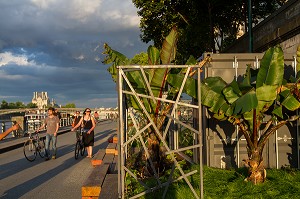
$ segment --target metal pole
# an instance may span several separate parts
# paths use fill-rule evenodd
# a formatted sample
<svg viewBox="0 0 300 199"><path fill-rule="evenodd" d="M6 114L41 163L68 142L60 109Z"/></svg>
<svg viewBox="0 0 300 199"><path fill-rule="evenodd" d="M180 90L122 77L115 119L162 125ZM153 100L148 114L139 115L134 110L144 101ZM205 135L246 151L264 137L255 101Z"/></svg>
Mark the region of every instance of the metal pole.
<svg viewBox="0 0 300 199"><path fill-rule="evenodd" d="M237 154L237 167L239 168L240 157L240 153L239 140L239 129L238 125L235 126L236 132L236 136L237 148L236 146ZM234 61L233 66L235 70L235 78L236 82L237 80L238 72L237 74L238 64L237 58L238 57L234 56Z"/></svg>
<svg viewBox="0 0 300 199"><path fill-rule="evenodd" d="M278 132L276 129L275 134L275 142L276 156L276 169L280 168L279 167L279 156L278 141ZM277 125L277 122L275 122L275 125Z"/></svg>
<svg viewBox="0 0 300 199"><path fill-rule="evenodd" d="M122 136L124 132L122 131L124 130L123 127L124 120L123 115L123 100L122 87L123 89L122 82L122 76L120 71L123 70L119 68L118 71L118 83L117 87L118 91L118 97L119 101L118 102L119 120L119 124L118 145L118 149L120 153L119 152L118 159L118 192L119 198L124 198L124 176L123 163L124 159L123 154L124 156L123 149L123 136Z"/></svg>
<svg viewBox="0 0 300 199"><path fill-rule="evenodd" d="M251 0L248 0L248 27L249 43L249 53L252 53L253 51L253 44L252 29L252 5Z"/></svg>
<svg viewBox="0 0 300 199"><path fill-rule="evenodd" d="M299 169L300 167L299 151L300 150L299 147L299 120L297 120L296 125L296 137L297 143L296 141L297 145L297 168ZM293 56L294 62L293 60L294 70L294 77L298 76L297 75L297 61L296 56ZM297 109L296 114L299 115L299 110L298 111Z"/></svg>
<svg viewBox="0 0 300 199"><path fill-rule="evenodd" d="M203 199L203 170L202 149L203 143L202 136L201 131L202 133L202 117L201 100L201 71L199 67L198 69L198 92L197 90L198 96L198 128L199 132L198 136L199 142L199 162L200 166L199 170L200 176L200 198Z"/></svg>

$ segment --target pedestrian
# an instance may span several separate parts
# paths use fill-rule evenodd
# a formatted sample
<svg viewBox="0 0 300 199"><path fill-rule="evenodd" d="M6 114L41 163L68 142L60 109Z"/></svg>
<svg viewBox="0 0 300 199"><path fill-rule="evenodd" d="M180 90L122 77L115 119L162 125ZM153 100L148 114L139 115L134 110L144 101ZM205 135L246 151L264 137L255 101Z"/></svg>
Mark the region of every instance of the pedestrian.
<svg viewBox="0 0 300 199"><path fill-rule="evenodd" d="M50 145L50 141L52 141L52 148L53 152L52 155L52 159L56 159L56 154L57 150L56 146L57 142L57 134L59 127L59 121L58 117L54 115L54 108L50 107L49 109L48 107L48 115L45 119L43 125L37 129L37 133L38 132L46 127L46 140L45 144L46 154L46 160L49 160L50 158L50 148L49 150Z"/></svg>
<svg viewBox="0 0 300 199"><path fill-rule="evenodd" d="M80 111L76 111L75 115L73 119L72 127L75 127L79 122L81 118L80 113ZM76 129L76 139L79 139L81 128L80 127Z"/></svg>
<svg viewBox="0 0 300 199"><path fill-rule="evenodd" d="M88 154L87 158L92 158L92 148L94 145L94 129L96 126L94 117L91 116L91 110L90 108L86 108L83 113L83 116L75 127L73 127L71 131L73 131L79 127L81 124L82 129L84 146L86 147L86 150Z"/></svg>
<svg viewBox="0 0 300 199"><path fill-rule="evenodd" d="M99 115L97 111L95 111L94 113L94 117L97 124L99 120Z"/></svg>
<svg viewBox="0 0 300 199"><path fill-rule="evenodd" d="M59 109L54 109L54 115L58 117L59 121L61 119L61 115L59 111L57 110Z"/></svg>

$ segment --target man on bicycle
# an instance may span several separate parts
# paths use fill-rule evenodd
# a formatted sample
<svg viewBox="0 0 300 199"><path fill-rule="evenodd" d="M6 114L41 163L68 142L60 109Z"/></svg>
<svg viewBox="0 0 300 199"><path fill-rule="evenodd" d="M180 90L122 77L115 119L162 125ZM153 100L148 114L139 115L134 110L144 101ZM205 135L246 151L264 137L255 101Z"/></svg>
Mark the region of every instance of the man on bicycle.
<svg viewBox="0 0 300 199"><path fill-rule="evenodd" d="M49 154L50 156L49 144L50 146L50 142L52 139L52 151L53 149L52 159L56 159L56 148L57 138L57 134L59 127L59 118L56 116L54 114L55 109L51 107L49 108L48 109L48 115L45 119L43 124L39 129L38 127L37 132L46 127L47 132L46 133L46 141L45 145L46 151L46 160L48 160L50 159Z"/></svg>

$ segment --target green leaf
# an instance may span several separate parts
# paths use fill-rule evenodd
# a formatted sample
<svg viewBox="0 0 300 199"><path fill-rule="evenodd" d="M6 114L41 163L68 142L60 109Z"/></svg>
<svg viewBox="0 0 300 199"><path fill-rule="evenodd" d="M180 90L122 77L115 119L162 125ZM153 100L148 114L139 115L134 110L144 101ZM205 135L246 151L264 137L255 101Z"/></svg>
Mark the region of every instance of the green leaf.
<svg viewBox="0 0 300 199"><path fill-rule="evenodd" d="M222 92L224 95L227 101L231 104L239 98L242 94L240 90L239 89L237 82L234 79L229 86L224 88Z"/></svg>
<svg viewBox="0 0 300 199"><path fill-rule="evenodd" d="M176 54L176 50L177 50L176 46L178 38L178 32L176 27L173 27L171 31L167 37L165 39L163 43L160 57L161 57L162 64L168 64L172 63L172 62L175 58Z"/></svg>
<svg viewBox="0 0 300 199"><path fill-rule="evenodd" d="M300 103L293 95L289 94L288 94L282 103L283 106L287 108L287 109L292 111L296 110L300 108Z"/></svg>
<svg viewBox="0 0 300 199"><path fill-rule="evenodd" d="M280 117L281 118L283 118L282 107L283 106L280 106L276 108L271 112L274 114Z"/></svg>
<svg viewBox="0 0 300 199"><path fill-rule="evenodd" d="M254 89L240 97L239 99L235 101L235 105L236 103L234 110L234 114L240 114L251 111L251 110L256 108L258 104L258 102L255 91Z"/></svg>
<svg viewBox="0 0 300 199"><path fill-rule="evenodd" d="M148 61L149 65L159 65L160 63L160 51L155 47L151 45L148 48L147 52L148 54Z"/></svg>
<svg viewBox="0 0 300 199"><path fill-rule="evenodd" d="M186 83L183 89L183 92L187 94L192 97L197 99L197 80L196 80L192 78L187 78ZM181 86L184 79L184 75L182 74L168 74L167 78L167 82L178 92Z"/></svg>
<svg viewBox="0 0 300 199"><path fill-rule="evenodd" d="M265 53L261 61L261 66L258 73L257 78L256 84L256 88L258 88L264 85L264 84L269 85L275 85L279 86L282 85L283 76L284 72L284 61L283 52L281 48L282 47L276 47L272 48L269 48Z"/></svg>
<svg viewBox="0 0 300 199"><path fill-rule="evenodd" d="M257 111L259 111L263 112L267 111L272 104L273 104L274 100L276 100L277 94L276 89L277 91L277 87L276 85L272 86L268 85L264 85L256 89L256 94L258 101Z"/></svg>
<svg viewBox="0 0 300 199"><path fill-rule="evenodd" d="M106 55L106 56L103 62L105 64L112 64L108 69L108 71L111 75L113 79L113 81L117 82L117 68L115 67L122 65L127 65L131 62L130 61L126 56L122 54L117 51L111 49L109 45L105 43L104 46L104 51L102 54Z"/></svg>

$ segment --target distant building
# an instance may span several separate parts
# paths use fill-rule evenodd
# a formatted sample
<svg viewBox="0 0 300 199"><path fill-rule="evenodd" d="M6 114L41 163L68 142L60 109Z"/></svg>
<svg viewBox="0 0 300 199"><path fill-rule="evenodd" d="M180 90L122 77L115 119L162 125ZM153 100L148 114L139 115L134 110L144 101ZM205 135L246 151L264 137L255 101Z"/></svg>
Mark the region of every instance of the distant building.
<svg viewBox="0 0 300 199"><path fill-rule="evenodd" d="M39 109L43 109L47 107L49 104L49 98L47 94L47 92L33 92L33 96L32 103L35 104L36 104Z"/></svg>
<svg viewBox="0 0 300 199"><path fill-rule="evenodd" d="M52 98L51 102L50 103L51 107L56 108L60 108L60 107L57 103L56 105L56 101Z"/></svg>

